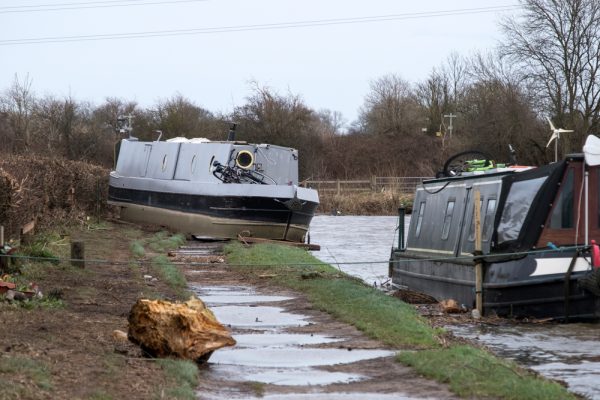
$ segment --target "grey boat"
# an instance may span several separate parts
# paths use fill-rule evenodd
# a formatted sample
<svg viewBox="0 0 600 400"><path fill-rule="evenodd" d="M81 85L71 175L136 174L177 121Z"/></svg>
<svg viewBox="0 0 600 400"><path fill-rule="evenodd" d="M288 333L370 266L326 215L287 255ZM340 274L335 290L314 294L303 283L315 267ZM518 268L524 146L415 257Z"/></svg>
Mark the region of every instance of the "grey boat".
<svg viewBox="0 0 600 400"><path fill-rule="evenodd" d="M110 173L108 203L120 207L120 217L125 220L158 224L201 238L219 239L236 238L240 236L299 242L304 242L312 218L319 203L318 195L315 190L298 186L298 153L295 149L268 144L252 144L235 140L233 130L227 141L212 141L198 138L194 139L176 138L165 141L139 141L134 138L122 139L115 170Z"/></svg>
<svg viewBox="0 0 600 400"><path fill-rule="evenodd" d="M474 208L478 205L481 211L482 244L480 260L483 266L482 293L484 315L563 319L600 319L600 225L600 139L590 137L584 154L574 154L561 161L538 168L522 168L518 167L496 168L483 164L469 172L454 174L445 172L445 176L425 182L416 190L413 213L404 246L403 228L399 233L399 245L392 249L389 268L393 284L400 288L426 293L438 300L454 299L468 308L474 308L476 300L476 274L474 265L475 235ZM474 200L476 190L481 195L479 205Z"/></svg>

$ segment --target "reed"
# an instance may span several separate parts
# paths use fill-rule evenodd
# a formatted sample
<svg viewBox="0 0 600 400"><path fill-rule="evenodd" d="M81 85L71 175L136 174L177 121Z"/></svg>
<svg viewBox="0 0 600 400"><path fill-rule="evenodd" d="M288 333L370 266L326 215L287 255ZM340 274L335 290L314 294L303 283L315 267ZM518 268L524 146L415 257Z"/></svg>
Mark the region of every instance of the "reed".
<svg viewBox="0 0 600 400"><path fill-rule="evenodd" d="M369 192L343 193L339 195L334 193L320 193L320 202L318 212L325 214L336 215L397 215L399 205L405 205L408 214L412 211L413 195L395 193L396 192Z"/></svg>

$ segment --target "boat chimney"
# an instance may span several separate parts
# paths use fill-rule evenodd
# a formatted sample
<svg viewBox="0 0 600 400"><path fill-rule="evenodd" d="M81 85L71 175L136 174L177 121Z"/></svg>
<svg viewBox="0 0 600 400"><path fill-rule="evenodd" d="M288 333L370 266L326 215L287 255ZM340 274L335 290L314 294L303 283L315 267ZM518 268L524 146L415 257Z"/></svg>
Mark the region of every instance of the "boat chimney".
<svg viewBox="0 0 600 400"><path fill-rule="evenodd" d="M237 125L236 123L232 123L230 126L230 130L229 131L227 140L230 141L235 141L235 132Z"/></svg>

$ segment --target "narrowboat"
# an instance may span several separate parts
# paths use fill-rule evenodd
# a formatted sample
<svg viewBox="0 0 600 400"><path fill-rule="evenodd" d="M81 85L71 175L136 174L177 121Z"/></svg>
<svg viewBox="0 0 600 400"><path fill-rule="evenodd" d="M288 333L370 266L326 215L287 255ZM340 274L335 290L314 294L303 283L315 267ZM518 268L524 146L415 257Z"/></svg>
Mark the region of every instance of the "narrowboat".
<svg viewBox="0 0 600 400"><path fill-rule="evenodd" d="M161 141L140 141L132 137L121 141L115 170L110 173L108 197L108 203L120 208L120 217L124 220L157 224L204 239L228 239L240 236L299 242L304 242L311 221L320 200L315 190L298 186L298 150L269 144L252 144L235 140L235 133L232 128L227 141L212 141L200 138L191 139L177 138Z"/></svg>
<svg viewBox="0 0 600 400"><path fill-rule="evenodd" d="M595 242L600 240L600 147L598 138L589 136L583 154L568 155L564 160L540 167L502 167L493 165L466 167L457 173L448 171L441 177L423 182L416 190L409 228L405 238L403 229L399 230L398 245L392 249L389 268L393 286L428 294L438 300L453 299L467 308L475 308L476 282L475 261L482 264L482 302L484 315L562 319L597 319L600 315L600 252ZM474 257L476 238L475 207L480 207L481 249ZM479 205L475 204L476 192L479 192Z"/></svg>

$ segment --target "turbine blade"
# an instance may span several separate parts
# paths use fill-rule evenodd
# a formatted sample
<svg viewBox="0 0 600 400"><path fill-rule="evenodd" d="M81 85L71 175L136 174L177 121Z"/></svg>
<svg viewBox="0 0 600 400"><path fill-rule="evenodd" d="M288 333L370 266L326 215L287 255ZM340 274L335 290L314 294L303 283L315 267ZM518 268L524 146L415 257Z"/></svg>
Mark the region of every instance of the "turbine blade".
<svg viewBox="0 0 600 400"><path fill-rule="evenodd" d="M555 131L551 136L546 146L546 148L550 146L549 145L553 142L552 141L558 138L558 132Z"/></svg>
<svg viewBox="0 0 600 400"><path fill-rule="evenodd" d="M549 117L546 116L547 121L548 121L552 131L555 131L556 129L553 124Z"/></svg>

